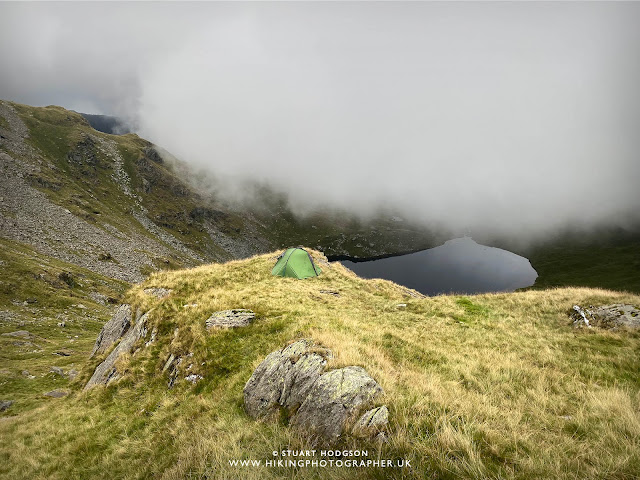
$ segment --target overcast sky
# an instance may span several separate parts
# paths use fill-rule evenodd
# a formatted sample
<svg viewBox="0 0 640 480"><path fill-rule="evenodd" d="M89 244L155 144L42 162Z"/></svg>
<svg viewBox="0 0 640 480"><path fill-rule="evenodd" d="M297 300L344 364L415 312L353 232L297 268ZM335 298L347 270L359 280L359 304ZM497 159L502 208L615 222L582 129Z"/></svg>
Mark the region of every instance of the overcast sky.
<svg viewBox="0 0 640 480"><path fill-rule="evenodd" d="M113 114L138 122L140 134L187 161L222 175L248 176L272 182L290 193L292 203L302 211L310 205L346 206L366 215L380 206L396 206L407 219L444 223L451 228L486 228L511 232L543 232L571 223L598 224L640 210L640 27L640 3L401 3L146 3L0 3L0 98L36 105L56 104L83 112Z"/></svg>

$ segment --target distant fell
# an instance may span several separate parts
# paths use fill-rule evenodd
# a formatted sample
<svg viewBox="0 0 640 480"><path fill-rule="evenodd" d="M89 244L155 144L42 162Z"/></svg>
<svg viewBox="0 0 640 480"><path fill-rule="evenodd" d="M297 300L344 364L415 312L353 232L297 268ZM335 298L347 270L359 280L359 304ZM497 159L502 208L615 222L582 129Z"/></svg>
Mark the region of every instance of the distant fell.
<svg viewBox="0 0 640 480"><path fill-rule="evenodd" d="M108 134L121 135L131 133L135 133L133 128L130 126L123 120L117 117L104 115L80 113L95 130Z"/></svg>

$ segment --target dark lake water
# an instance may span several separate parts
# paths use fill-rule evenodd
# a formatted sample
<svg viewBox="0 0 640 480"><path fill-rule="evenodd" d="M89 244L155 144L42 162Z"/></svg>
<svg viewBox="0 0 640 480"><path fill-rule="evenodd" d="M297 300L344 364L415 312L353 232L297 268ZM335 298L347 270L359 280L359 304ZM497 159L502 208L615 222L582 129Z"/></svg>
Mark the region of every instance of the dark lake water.
<svg viewBox="0 0 640 480"><path fill-rule="evenodd" d="M342 264L363 278L383 278L416 290L426 295L435 295L443 293L456 293L467 294L491 292L507 292L532 285L537 277L537 273L526 258L505 250L478 244L470 236L447 241L444 245L410 254L363 262L341 261Z"/></svg>

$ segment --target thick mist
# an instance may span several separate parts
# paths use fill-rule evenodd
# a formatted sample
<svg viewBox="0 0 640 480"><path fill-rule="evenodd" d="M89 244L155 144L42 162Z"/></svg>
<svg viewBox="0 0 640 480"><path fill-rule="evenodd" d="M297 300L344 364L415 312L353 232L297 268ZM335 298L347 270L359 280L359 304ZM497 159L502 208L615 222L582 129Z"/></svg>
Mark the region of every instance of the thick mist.
<svg viewBox="0 0 640 480"><path fill-rule="evenodd" d="M346 208L366 217L383 208L398 210L404 218L457 231L481 231L532 238L569 226L586 227L639 220L640 138L640 3L323 3L234 3L0 4L0 98L37 105L58 104L83 112L117 115L136 125L140 134L198 168L205 168L224 180L227 192L242 187L232 179L256 179L287 191L293 209L301 214L316 208Z"/></svg>

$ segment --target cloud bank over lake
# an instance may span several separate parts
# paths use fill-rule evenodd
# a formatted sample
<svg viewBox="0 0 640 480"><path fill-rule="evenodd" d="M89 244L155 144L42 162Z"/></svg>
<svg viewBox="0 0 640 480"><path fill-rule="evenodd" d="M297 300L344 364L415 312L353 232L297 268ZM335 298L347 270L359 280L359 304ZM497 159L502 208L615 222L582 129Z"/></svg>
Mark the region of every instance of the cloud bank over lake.
<svg viewBox="0 0 640 480"><path fill-rule="evenodd" d="M542 234L568 224L585 226L627 221L639 212L640 130L640 4L634 3L388 3L6 4L0 5L0 98L38 105L57 104L80 111L116 115L136 124L140 134L185 160L227 178L255 178L288 191L292 206L301 213L318 206L349 208L367 217L383 207L397 208L403 217L460 231L480 229L523 236Z"/></svg>

